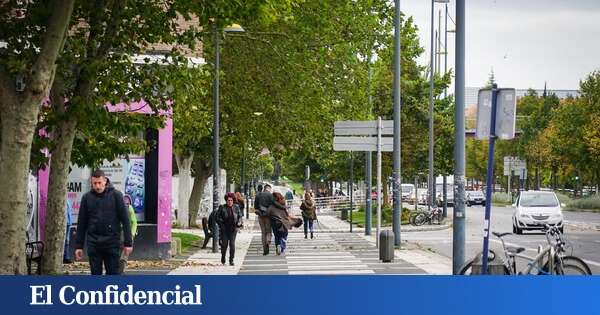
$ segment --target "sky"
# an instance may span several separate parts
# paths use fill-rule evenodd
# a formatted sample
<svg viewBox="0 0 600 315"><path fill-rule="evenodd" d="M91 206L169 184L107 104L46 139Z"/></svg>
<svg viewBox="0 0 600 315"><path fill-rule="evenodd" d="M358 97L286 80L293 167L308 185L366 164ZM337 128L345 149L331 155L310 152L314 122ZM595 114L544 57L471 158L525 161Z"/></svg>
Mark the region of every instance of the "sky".
<svg viewBox="0 0 600 315"><path fill-rule="evenodd" d="M549 89L568 89L577 90L581 80L594 70L600 70L600 0L466 0L466 87L478 87L484 85L488 80L492 68L499 87L523 89L531 88L542 89L546 81ZM420 43L427 50L418 61L422 64L429 64L431 9L431 0L401 0L401 9L405 15L412 16L419 29ZM454 68L454 33L448 33L448 68ZM442 36L444 24L444 4L436 4L434 16L436 28L438 21L438 10L442 10ZM450 0L448 12L455 21L455 0ZM455 26L448 19L448 29L453 30Z"/></svg>

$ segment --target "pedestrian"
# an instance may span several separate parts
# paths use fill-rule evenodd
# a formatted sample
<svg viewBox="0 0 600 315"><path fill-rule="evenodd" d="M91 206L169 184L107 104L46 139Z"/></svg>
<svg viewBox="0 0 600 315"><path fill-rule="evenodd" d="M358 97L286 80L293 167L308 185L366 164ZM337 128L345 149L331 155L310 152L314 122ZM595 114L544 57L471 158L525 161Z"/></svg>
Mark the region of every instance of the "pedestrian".
<svg viewBox="0 0 600 315"><path fill-rule="evenodd" d="M299 227L298 223L299 219L294 218L287 210L285 206L285 199L283 195L277 192L273 193L274 200L273 204L269 207L267 212L271 221L271 226L275 237L276 251L276 255L284 254L287 247L287 241L288 231L294 226Z"/></svg>
<svg viewBox="0 0 600 315"><path fill-rule="evenodd" d="M80 204L77 226L75 258L79 261L83 256L84 241L87 248L87 254L92 275L102 275L104 266L108 275L118 275L121 243L121 233L123 229L124 249L125 255L128 256L133 250L130 220L123 199L123 195L110 184L103 171L97 170L92 172L91 177L92 189L83 195Z"/></svg>
<svg viewBox="0 0 600 315"><path fill-rule="evenodd" d="M259 192L255 198L254 205L255 213L257 214L260 227L261 231L261 237L263 248L263 255L268 255L272 236L271 220L267 214L268 208L274 203L274 199L271 191L271 187L269 184L265 184L263 192L263 186L259 184L257 189Z"/></svg>
<svg viewBox="0 0 600 315"><path fill-rule="evenodd" d="M304 199L300 207L302 212L302 216L304 223L304 235L306 240L308 231L310 229L310 236L312 240L314 237L314 230L313 228L314 220L316 220L316 205L310 193L306 192L304 196Z"/></svg>
<svg viewBox="0 0 600 315"><path fill-rule="evenodd" d="M137 236L137 218L134 209L132 205L132 198L128 195L124 195L123 200L126 207L127 207L129 220L130 221L132 238L132 246L135 239L136 234ZM121 274L124 272L129 256L125 255L125 251L122 251L121 254L119 264L119 273Z"/></svg>
<svg viewBox="0 0 600 315"><path fill-rule="evenodd" d="M245 204L244 199L241 193L239 191L235 193L235 198L234 203L237 204L240 209L242 216L244 215Z"/></svg>
<svg viewBox="0 0 600 315"><path fill-rule="evenodd" d="M235 243L236 236L238 232L238 228L242 227L242 215L239 207L234 202L236 196L232 193L227 193L225 197L226 204L220 206L216 215L216 219L219 226L219 237L221 244L221 263L225 265L227 248L229 247L229 263L232 267L234 265Z"/></svg>

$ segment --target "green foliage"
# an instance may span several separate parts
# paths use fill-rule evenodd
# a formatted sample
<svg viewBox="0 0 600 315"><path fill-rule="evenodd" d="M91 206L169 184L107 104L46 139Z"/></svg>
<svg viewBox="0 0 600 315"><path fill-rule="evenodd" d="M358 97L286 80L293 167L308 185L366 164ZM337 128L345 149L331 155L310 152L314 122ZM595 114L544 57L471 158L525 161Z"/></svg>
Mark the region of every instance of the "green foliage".
<svg viewBox="0 0 600 315"><path fill-rule="evenodd" d="M181 242L182 252L186 252L187 251L193 247L199 248L201 243L203 240L203 238L194 234L188 233L181 233L175 232L177 233L172 233L172 237L181 239Z"/></svg>
<svg viewBox="0 0 600 315"><path fill-rule="evenodd" d="M600 211L600 195L597 194L590 197L573 200L566 205L566 210L595 210Z"/></svg>

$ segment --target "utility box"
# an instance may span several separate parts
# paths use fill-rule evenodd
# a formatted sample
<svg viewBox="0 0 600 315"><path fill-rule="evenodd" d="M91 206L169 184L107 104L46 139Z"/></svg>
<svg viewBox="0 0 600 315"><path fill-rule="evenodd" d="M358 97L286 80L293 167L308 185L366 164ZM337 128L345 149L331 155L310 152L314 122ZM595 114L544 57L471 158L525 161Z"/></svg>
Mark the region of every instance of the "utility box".
<svg viewBox="0 0 600 315"><path fill-rule="evenodd" d="M503 260L496 257L492 259L488 259L488 263L486 275L505 275L507 274ZM481 253L478 257L477 261L474 262L472 266L472 271L471 275L481 275L482 269L483 270Z"/></svg>
<svg viewBox="0 0 600 315"><path fill-rule="evenodd" d="M393 262L394 258L394 234L392 230L385 230L380 233L379 238L379 259L383 262Z"/></svg>

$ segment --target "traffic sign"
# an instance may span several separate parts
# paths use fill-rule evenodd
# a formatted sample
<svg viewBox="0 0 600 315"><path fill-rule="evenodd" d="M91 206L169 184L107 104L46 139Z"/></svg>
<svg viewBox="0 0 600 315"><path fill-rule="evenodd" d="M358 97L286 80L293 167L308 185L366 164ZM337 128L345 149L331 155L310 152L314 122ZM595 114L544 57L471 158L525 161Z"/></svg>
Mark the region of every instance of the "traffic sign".
<svg viewBox="0 0 600 315"><path fill-rule="evenodd" d="M516 114L516 92L514 88L497 89L496 125L495 134L500 139L513 139L515 136ZM481 139L488 139L490 135L489 133L491 121L492 93L492 89L481 89L478 94L477 117L476 138Z"/></svg>
<svg viewBox="0 0 600 315"><path fill-rule="evenodd" d="M377 151L377 137L334 137L334 151ZM381 137L381 151L388 152L393 152L393 137Z"/></svg>
<svg viewBox="0 0 600 315"><path fill-rule="evenodd" d="M378 133L377 128L377 121L336 121L334 124L334 134L337 136L377 136ZM393 135L393 120L382 120L381 135Z"/></svg>

